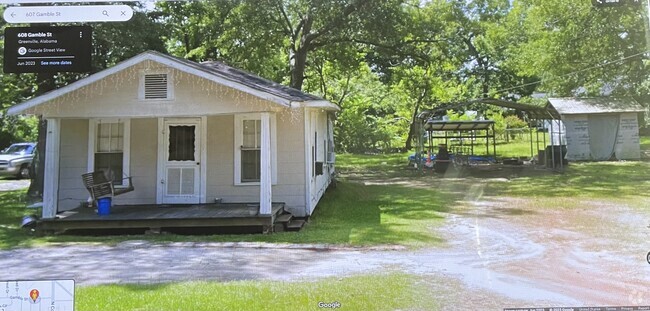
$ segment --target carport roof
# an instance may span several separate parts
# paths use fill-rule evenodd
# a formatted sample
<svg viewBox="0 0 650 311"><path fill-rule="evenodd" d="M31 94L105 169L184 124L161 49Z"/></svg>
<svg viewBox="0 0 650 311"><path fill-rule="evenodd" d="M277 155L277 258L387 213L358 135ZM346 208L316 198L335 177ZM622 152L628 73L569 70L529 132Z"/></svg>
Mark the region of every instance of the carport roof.
<svg viewBox="0 0 650 311"><path fill-rule="evenodd" d="M461 131L484 130L489 129L492 124L496 123L492 120L458 121L443 121L431 120L426 123L425 129L429 131Z"/></svg>
<svg viewBox="0 0 650 311"><path fill-rule="evenodd" d="M453 103L443 104L431 110L423 111L419 116L420 119L427 120L427 119L435 116L444 115L449 110L467 107L474 104L484 104L512 109L524 112L526 114L532 119L542 120L543 119L551 119L555 117L544 107L510 101L495 99L479 99L470 101Z"/></svg>

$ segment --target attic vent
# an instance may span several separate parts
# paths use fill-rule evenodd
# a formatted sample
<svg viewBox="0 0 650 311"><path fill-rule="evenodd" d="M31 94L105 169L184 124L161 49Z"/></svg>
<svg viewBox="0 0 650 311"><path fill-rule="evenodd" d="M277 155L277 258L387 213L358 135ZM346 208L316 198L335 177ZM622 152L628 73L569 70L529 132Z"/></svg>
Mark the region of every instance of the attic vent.
<svg viewBox="0 0 650 311"><path fill-rule="evenodd" d="M144 99L169 99L168 80L168 74L164 73L162 74L148 74L144 75Z"/></svg>

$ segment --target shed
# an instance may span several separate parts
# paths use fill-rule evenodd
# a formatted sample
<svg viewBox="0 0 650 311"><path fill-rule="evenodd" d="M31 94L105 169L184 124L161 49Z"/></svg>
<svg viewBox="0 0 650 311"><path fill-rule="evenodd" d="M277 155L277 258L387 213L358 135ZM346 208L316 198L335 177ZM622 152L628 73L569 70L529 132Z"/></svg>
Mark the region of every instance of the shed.
<svg viewBox="0 0 650 311"><path fill-rule="evenodd" d="M644 107L631 98L617 98L602 97L598 98L548 98L547 108L552 115L561 118L565 131L567 149L566 160L588 160L603 161L614 158L620 160L638 160L640 156L639 125L639 115L645 111Z"/></svg>

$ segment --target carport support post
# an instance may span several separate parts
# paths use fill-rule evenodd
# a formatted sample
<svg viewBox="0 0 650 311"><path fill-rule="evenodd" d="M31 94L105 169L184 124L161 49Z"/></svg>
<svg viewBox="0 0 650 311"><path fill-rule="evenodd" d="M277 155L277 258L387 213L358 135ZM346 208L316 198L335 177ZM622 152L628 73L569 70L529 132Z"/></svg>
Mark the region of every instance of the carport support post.
<svg viewBox="0 0 650 311"><path fill-rule="evenodd" d="M554 121L556 120L552 120L551 127L550 139L551 147L552 167L552 169L555 169L556 164L555 159L555 151L554 153L555 147L555 132L554 130L555 126Z"/></svg>
<svg viewBox="0 0 650 311"><path fill-rule="evenodd" d="M489 131L487 128L485 131L486 147L486 155L488 158L490 154L489 151ZM495 159L496 161L496 156Z"/></svg>
<svg viewBox="0 0 650 311"><path fill-rule="evenodd" d="M532 128L529 127L530 144L531 158L531 160L534 156L533 147L533 135Z"/></svg>
<svg viewBox="0 0 650 311"><path fill-rule="evenodd" d="M496 161L497 156L496 151L496 136L495 125L493 122L492 126L492 130L493 148L493 153L495 161Z"/></svg>
<svg viewBox="0 0 650 311"><path fill-rule="evenodd" d="M470 140L471 146L471 155L474 155L474 145L476 133L475 130L472 130L471 135L469 136L471 136Z"/></svg>
<svg viewBox="0 0 650 311"><path fill-rule="evenodd" d="M559 118L561 119L557 121L558 129L558 138L560 141L560 146L559 144L560 152L560 169L564 169L564 159L562 149L562 127L563 123L562 122L562 118Z"/></svg>
<svg viewBox="0 0 650 311"><path fill-rule="evenodd" d="M271 145L270 141L271 137L270 122L270 117L269 113L265 112L261 114L261 129L260 162L260 200L259 215L270 215L272 210L272 195L271 160Z"/></svg>
<svg viewBox="0 0 650 311"><path fill-rule="evenodd" d="M535 131L536 133L536 148L538 152L537 154L539 154L539 130L537 127ZM538 161L541 161L541 159L538 159Z"/></svg>
<svg viewBox="0 0 650 311"><path fill-rule="evenodd" d="M60 124L60 119L47 119L46 143L45 154L44 177L43 204L42 218L54 218L57 212L58 200L59 163Z"/></svg>

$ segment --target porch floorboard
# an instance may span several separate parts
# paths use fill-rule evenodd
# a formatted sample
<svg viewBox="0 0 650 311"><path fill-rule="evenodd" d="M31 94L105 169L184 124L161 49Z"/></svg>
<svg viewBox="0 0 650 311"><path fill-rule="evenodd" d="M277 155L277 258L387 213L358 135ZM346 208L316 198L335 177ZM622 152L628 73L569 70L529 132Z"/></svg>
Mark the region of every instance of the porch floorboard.
<svg viewBox="0 0 650 311"><path fill-rule="evenodd" d="M217 203L213 204L163 205L118 205L112 206L109 215L97 215L95 208L79 208L61 213L55 219L41 219L38 224L38 229L59 231L77 229L106 229L184 227L220 227L243 226L259 226L272 227L276 217L284 212L284 203L273 203L271 215L258 215L259 208L258 204L242 203Z"/></svg>

